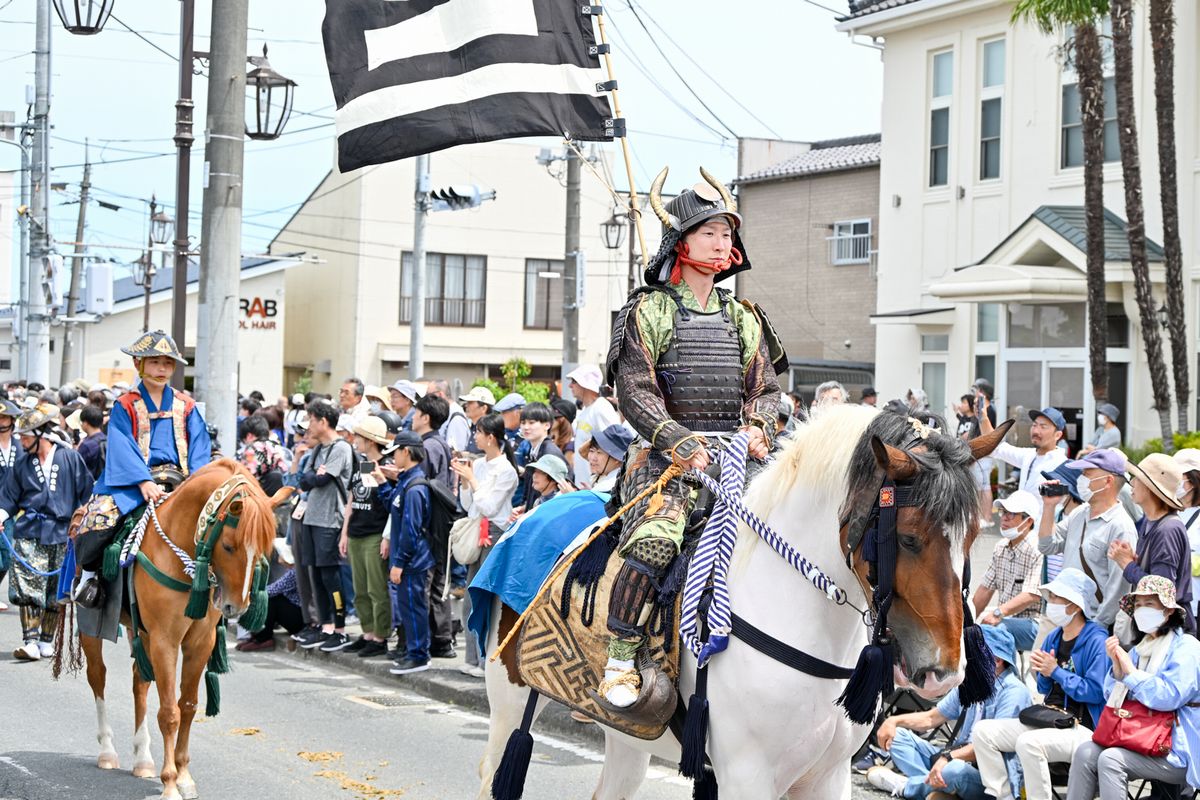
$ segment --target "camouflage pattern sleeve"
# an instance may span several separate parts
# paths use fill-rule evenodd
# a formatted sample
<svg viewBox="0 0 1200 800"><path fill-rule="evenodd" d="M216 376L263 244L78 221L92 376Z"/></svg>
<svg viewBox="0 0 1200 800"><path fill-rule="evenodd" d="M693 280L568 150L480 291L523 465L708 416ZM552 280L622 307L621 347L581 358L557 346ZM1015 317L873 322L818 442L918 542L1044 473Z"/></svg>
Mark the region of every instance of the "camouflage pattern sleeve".
<svg viewBox="0 0 1200 800"><path fill-rule="evenodd" d="M738 329L743 351L744 384L743 391L744 401L742 415L745 424L763 428L769 443L773 442L781 390L768 351L768 344L762 330L762 325L753 311L739 302L731 301L730 311Z"/></svg>

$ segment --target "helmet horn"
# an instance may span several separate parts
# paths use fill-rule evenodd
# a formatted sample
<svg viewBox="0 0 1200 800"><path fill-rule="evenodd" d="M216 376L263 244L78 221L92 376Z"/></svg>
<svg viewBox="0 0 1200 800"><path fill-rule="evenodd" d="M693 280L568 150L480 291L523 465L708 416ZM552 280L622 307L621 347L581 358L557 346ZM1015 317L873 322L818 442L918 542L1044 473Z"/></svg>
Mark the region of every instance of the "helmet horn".
<svg viewBox="0 0 1200 800"><path fill-rule="evenodd" d="M736 213L737 209L737 204L733 197L725 185L716 179L701 166L700 172L705 181L718 191L724 203L726 211Z"/></svg>
<svg viewBox="0 0 1200 800"><path fill-rule="evenodd" d="M661 192L669 171L669 167L664 167L656 177L652 183L649 194L649 202L653 211L667 229L673 227L670 216L665 209L662 201Z"/></svg>

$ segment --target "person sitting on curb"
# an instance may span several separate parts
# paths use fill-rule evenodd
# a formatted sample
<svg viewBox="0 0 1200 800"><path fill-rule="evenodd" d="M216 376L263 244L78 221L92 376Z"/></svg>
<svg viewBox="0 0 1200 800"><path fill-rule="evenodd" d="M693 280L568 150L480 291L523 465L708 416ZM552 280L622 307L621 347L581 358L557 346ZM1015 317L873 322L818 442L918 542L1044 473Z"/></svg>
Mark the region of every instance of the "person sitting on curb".
<svg viewBox="0 0 1200 800"><path fill-rule="evenodd" d="M1074 726L1065 728L1031 726L1018 719L981 721L975 728L975 752L985 790L1000 800L1010 800L1019 795L1015 784L1011 782L1004 758L1015 752L1020 762L1025 780L1024 797L1028 800L1049 800L1053 797L1049 763L1070 763L1077 746L1090 740L1103 706L1103 684L1110 664L1105 650L1106 630L1088 618L1087 610L1094 607L1095 583L1078 569L1066 568L1051 582L1039 587L1047 602L1046 613L1055 626L1039 649L1030 655L1031 668L1037 673L1037 688L1044 696L1044 705L1060 709L1074 718Z"/></svg>
<svg viewBox="0 0 1200 800"><path fill-rule="evenodd" d="M992 697L982 703L963 708L957 691L952 691L931 710L889 717L880 726L877 736L880 747L888 752L902 775L887 767L876 766L869 769L866 778L872 786L905 798L942 798L956 797L962 800L989 800L975 763L974 728L982 720L1016 718L1020 711L1031 704L1030 692L1015 672L1016 653L1014 639L1005 627L982 626L984 637L996 660L997 681ZM957 734L946 748L942 748L914 734L931 730L955 721Z"/></svg>
<svg viewBox="0 0 1200 800"><path fill-rule="evenodd" d="M992 507L1000 512L1000 539L994 548L988 568L973 598L976 617L982 625L1002 625L1014 636L1016 649L1023 652L1032 649L1038 630L1038 620L1041 598L1034 589L1040 582L1043 566L1043 555L1039 552L1033 531L1040 504L1035 496L1019 489L1008 497L994 502ZM994 608L984 615L984 608L995 598L997 602Z"/></svg>

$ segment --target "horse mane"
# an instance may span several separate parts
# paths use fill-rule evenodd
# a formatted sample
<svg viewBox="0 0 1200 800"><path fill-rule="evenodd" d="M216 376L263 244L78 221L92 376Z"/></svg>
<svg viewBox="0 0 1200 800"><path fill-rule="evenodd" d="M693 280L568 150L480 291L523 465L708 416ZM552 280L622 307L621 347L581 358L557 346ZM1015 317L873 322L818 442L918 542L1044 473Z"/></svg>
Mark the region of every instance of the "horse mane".
<svg viewBox="0 0 1200 800"><path fill-rule="evenodd" d="M197 473L224 470L229 473L227 477L239 475L247 480L247 492L243 496L242 509L238 524L235 528L227 528L223 536L229 536L236 545L253 547L255 553L260 556L269 554L273 546L276 533L276 521L270 501L251 472L239 462L229 457L224 457L212 462Z"/></svg>

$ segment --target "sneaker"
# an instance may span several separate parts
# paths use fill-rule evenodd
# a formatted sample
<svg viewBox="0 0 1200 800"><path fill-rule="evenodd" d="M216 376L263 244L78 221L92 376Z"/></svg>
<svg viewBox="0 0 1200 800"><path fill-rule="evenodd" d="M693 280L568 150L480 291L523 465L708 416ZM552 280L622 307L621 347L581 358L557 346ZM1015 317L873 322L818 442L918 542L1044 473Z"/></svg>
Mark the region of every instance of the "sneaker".
<svg viewBox="0 0 1200 800"><path fill-rule="evenodd" d="M312 626L307 626L298 632L289 636L293 641L300 642L304 640L306 636L315 631L319 631L319 628Z"/></svg>
<svg viewBox="0 0 1200 800"><path fill-rule="evenodd" d="M362 651L372 641L360 636L355 641L343 648L344 652L350 653L354 653Z"/></svg>
<svg viewBox="0 0 1200 800"><path fill-rule="evenodd" d="M8 610L9 608L8 604L2 601L0 601L0 612L3 612Z"/></svg>
<svg viewBox="0 0 1200 800"><path fill-rule="evenodd" d="M41 654L37 641L27 641L21 646L17 648L12 652L15 659L25 661L37 661L41 659Z"/></svg>
<svg viewBox="0 0 1200 800"><path fill-rule="evenodd" d="M888 792L894 796L900 796L908 782L907 778L887 767L877 766L868 770L866 774L867 781L875 788Z"/></svg>
<svg viewBox="0 0 1200 800"><path fill-rule="evenodd" d="M318 629L311 629L300 633L297 641L299 646L304 649L312 649L321 646L325 641L326 634Z"/></svg>
<svg viewBox="0 0 1200 800"><path fill-rule="evenodd" d="M463 674L472 678L483 679L485 676L485 670L479 665L464 664L459 667L459 671Z"/></svg>
<svg viewBox="0 0 1200 800"><path fill-rule="evenodd" d="M405 658L389 669L390 673L396 675L408 674L428 670L429 668L429 661L420 662L407 658Z"/></svg>
<svg viewBox="0 0 1200 800"><path fill-rule="evenodd" d="M439 647L431 650L431 655L433 658L446 659L453 659L457 657L457 653L453 646L449 645L443 647Z"/></svg>
<svg viewBox="0 0 1200 800"><path fill-rule="evenodd" d="M387 644L380 641L368 641L363 648L359 650L357 654L359 658L369 658L384 655L388 653Z"/></svg>
<svg viewBox="0 0 1200 800"><path fill-rule="evenodd" d="M40 654L42 658L51 658L54 656L55 648L53 642L39 641L38 646Z"/></svg>
<svg viewBox="0 0 1200 800"><path fill-rule="evenodd" d="M865 775L872 767L879 766L886 766L890 759L886 753L882 753L873 746L869 745L861 758L853 762L852 768L855 772Z"/></svg>
<svg viewBox="0 0 1200 800"><path fill-rule="evenodd" d="M360 625L360 619L357 615L353 613L349 613L346 617L345 624L351 626L356 626Z"/></svg>
<svg viewBox="0 0 1200 800"><path fill-rule="evenodd" d="M326 633L323 641L319 646L320 651L328 653L339 651L347 647L352 643L350 637L341 632Z"/></svg>

